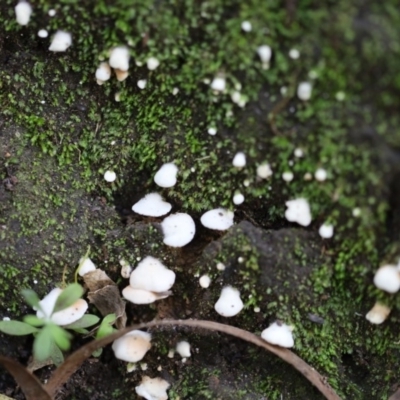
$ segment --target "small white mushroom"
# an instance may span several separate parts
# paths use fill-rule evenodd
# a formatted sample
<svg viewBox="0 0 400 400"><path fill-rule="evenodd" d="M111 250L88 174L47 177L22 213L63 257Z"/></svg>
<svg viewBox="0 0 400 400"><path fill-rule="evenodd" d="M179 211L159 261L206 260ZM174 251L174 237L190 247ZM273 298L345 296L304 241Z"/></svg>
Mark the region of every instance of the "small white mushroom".
<svg viewBox="0 0 400 400"><path fill-rule="evenodd" d="M72 37L70 33L69 32L58 30L55 34L51 43L49 50L55 52L63 52L65 51L71 46L72 42Z"/></svg>
<svg viewBox="0 0 400 400"><path fill-rule="evenodd" d="M129 332L120 338L114 341L112 347L115 357L118 359L129 362L137 362L143 359L143 358L147 352L151 347L151 334L138 330L133 331Z"/></svg>
<svg viewBox="0 0 400 400"><path fill-rule="evenodd" d="M327 239L332 237L334 233L334 228L332 224L325 223L321 225L318 232L321 237Z"/></svg>
<svg viewBox="0 0 400 400"><path fill-rule="evenodd" d="M257 167L257 176L262 179L267 179L272 176L273 172L270 166L271 165L267 163L263 163Z"/></svg>
<svg viewBox="0 0 400 400"><path fill-rule="evenodd" d="M236 315L241 311L243 307L243 303L240 297L240 291L230 286L227 286L222 289L220 297L216 303L214 307L216 312L222 316L227 317L232 317Z"/></svg>
<svg viewBox="0 0 400 400"><path fill-rule="evenodd" d="M293 180L294 176L293 172L289 171L287 171L282 174L282 179L286 182L291 182Z"/></svg>
<svg viewBox="0 0 400 400"><path fill-rule="evenodd" d="M173 247L182 247L189 243L193 238L195 234L196 230L194 221L190 215L185 213L177 213L169 216L165 218L161 224L164 236L163 242L167 245Z"/></svg>
<svg viewBox="0 0 400 400"><path fill-rule="evenodd" d="M132 210L137 213L141 215L156 217L160 217L168 213L172 208L171 204L163 200L163 198L157 193L150 193L136 203L132 206Z"/></svg>
<svg viewBox="0 0 400 400"><path fill-rule="evenodd" d="M160 378L151 378L147 376L143 376L142 380L140 385L135 387L136 392L139 396L143 397L147 400L167 400L168 396L167 391L170 385L168 382Z"/></svg>
<svg viewBox="0 0 400 400"><path fill-rule="evenodd" d="M129 75L129 71L127 71L119 69L114 69L116 76L117 80L120 82L124 81Z"/></svg>
<svg viewBox="0 0 400 400"><path fill-rule="evenodd" d="M307 82L301 82L298 86L297 91L297 95L300 100L304 101L308 101L311 97L312 91L312 87L311 83Z"/></svg>
<svg viewBox="0 0 400 400"><path fill-rule="evenodd" d="M121 276L126 279L129 279L131 273L133 268L131 266L125 259L120 259L119 262L121 266Z"/></svg>
<svg viewBox="0 0 400 400"><path fill-rule="evenodd" d="M109 60L109 64L112 68L117 69L123 71L128 71L129 67L129 64L130 56L128 48L124 46L119 46L112 49L110 55Z"/></svg>
<svg viewBox="0 0 400 400"><path fill-rule="evenodd" d="M130 279L130 286L135 289L141 289L157 293L169 291L175 282L175 273L162 264L159 260L151 256L147 256L141 261L131 274Z"/></svg>
<svg viewBox="0 0 400 400"><path fill-rule="evenodd" d="M79 261L78 274L81 276L83 276L89 272L96 270L96 266L95 265L89 257L82 257Z"/></svg>
<svg viewBox="0 0 400 400"><path fill-rule="evenodd" d="M144 90L147 84L147 80L143 79L137 81L137 86L141 89L143 90L143 88Z"/></svg>
<svg viewBox="0 0 400 400"><path fill-rule="evenodd" d="M304 156L304 153L302 149L300 148L296 148L294 151L294 153L295 157L300 158Z"/></svg>
<svg viewBox="0 0 400 400"><path fill-rule="evenodd" d="M241 27L244 32L250 32L252 29L252 24L248 21L244 21L241 23Z"/></svg>
<svg viewBox="0 0 400 400"><path fill-rule="evenodd" d="M127 300L134 304L150 304L155 302L155 301L163 299L168 297L172 293L169 291L158 293L153 292L146 290L133 288L129 285L122 290L122 296Z"/></svg>
<svg viewBox="0 0 400 400"><path fill-rule="evenodd" d="M166 163L161 166L161 167L157 172L154 177L154 182L159 186L165 188L173 187L175 185L177 181L176 176L178 172L178 167L173 163Z"/></svg>
<svg viewBox="0 0 400 400"><path fill-rule="evenodd" d="M211 278L207 275L200 276L199 283L202 288L208 288L210 286L211 282Z"/></svg>
<svg viewBox="0 0 400 400"><path fill-rule="evenodd" d="M235 154L235 155L232 162L233 166L237 168L243 168L246 164L246 157L244 153L243 152L239 152Z"/></svg>
<svg viewBox="0 0 400 400"><path fill-rule="evenodd" d="M155 70L160 64L160 62L157 58L153 57L149 57L151 58L147 59L147 68L150 70Z"/></svg>
<svg viewBox="0 0 400 400"><path fill-rule="evenodd" d="M299 58L300 57L300 53L298 49L297 49L294 48L289 51L289 57L295 60Z"/></svg>
<svg viewBox="0 0 400 400"><path fill-rule="evenodd" d="M321 182L326 180L327 178L327 172L326 170L322 168L318 168L315 172L314 176L316 180Z"/></svg>
<svg viewBox="0 0 400 400"><path fill-rule="evenodd" d="M111 75L111 70L110 65L106 62L101 62L95 73L95 78L96 76L97 83L102 84L106 81L110 79Z"/></svg>
<svg viewBox="0 0 400 400"><path fill-rule="evenodd" d="M203 226L210 229L219 230L226 230L230 228L233 224L234 214L233 212L222 208L219 208L208 211L202 215L200 220Z"/></svg>
<svg viewBox="0 0 400 400"><path fill-rule="evenodd" d="M20 1L17 5L16 7L15 5L16 20L19 25L26 25L29 23L32 12L32 8L30 4L28 2L24 1Z"/></svg>
<svg viewBox="0 0 400 400"><path fill-rule="evenodd" d="M297 198L299 199L291 200L286 202L287 210L285 211L285 215L286 219L290 222L296 222L303 226L308 226L311 222L312 218L310 208L308 201L304 198Z"/></svg>
<svg viewBox="0 0 400 400"><path fill-rule="evenodd" d="M208 130L208 134L212 136L216 135L217 131L218 130L214 127L209 127Z"/></svg>
<svg viewBox="0 0 400 400"><path fill-rule="evenodd" d="M396 266L392 265L384 265L379 268L376 273L373 280L376 287L389 293L395 293L399 291L400 287L400 273Z"/></svg>
<svg viewBox="0 0 400 400"><path fill-rule="evenodd" d="M280 346L281 347L290 348L294 346L294 341L292 333L292 327L282 323L275 322L269 326L269 327L262 331L261 338L271 344Z"/></svg>
<svg viewBox="0 0 400 400"><path fill-rule="evenodd" d="M378 302L376 302L372 309L366 314L366 318L370 323L375 324L381 324L386 320L389 315L391 311L391 309L387 306Z"/></svg>
<svg viewBox="0 0 400 400"><path fill-rule="evenodd" d="M40 29L38 32L38 36L41 38L47 38L48 36L48 31L45 29Z"/></svg>
<svg viewBox="0 0 400 400"><path fill-rule="evenodd" d="M104 178L107 182L111 182L110 183L115 181L116 179L116 173L113 171L112 171L109 170L104 173Z"/></svg>
<svg viewBox="0 0 400 400"><path fill-rule="evenodd" d="M270 61L272 56L272 50L270 46L266 45L262 45L257 48L257 52L259 56L262 63L264 69L268 69L270 65Z"/></svg>
<svg viewBox="0 0 400 400"><path fill-rule="evenodd" d="M243 203L245 199L244 195L242 193L238 192L239 193L235 193L233 197L233 202L235 205L239 205Z"/></svg>
<svg viewBox="0 0 400 400"><path fill-rule="evenodd" d="M225 90L226 86L226 81L224 77L220 76L216 76L211 83L210 88L211 86L211 89L218 92L222 92Z"/></svg>
<svg viewBox="0 0 400 400"><path fill-rule="evenodd" d="M182 358L187 358L191 356L190 347L191 347L189 343L186 341L179 341L176 346L176 350Z"/></svg>

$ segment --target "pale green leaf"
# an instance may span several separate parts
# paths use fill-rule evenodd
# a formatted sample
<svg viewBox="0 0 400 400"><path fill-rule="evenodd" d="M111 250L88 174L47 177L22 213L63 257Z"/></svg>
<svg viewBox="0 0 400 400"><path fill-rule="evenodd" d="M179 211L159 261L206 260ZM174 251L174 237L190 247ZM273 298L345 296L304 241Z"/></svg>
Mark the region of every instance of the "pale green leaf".
<svg viewBox="0 0 400 400"><path fill-rule="evenodd" d="M100 318L98 316L90 314L85 314L82 318L77 321L63 327L66 329L70 329L85 328L92 326L99 322Z"/></svg>
<svg viewBox="0 0 400 400"><path fill-rule="evenodd" d="M53 313L63 310L67 308L73 304L80 298L82 297L84 291L81 285L77 284L78 283L75 283L71 284L65 288L57 299L55 306L53 310Z"/></svg>
<svg viewBox="0 0 400 400"><path fill-rule="evenodd" d="M38 332L38 329L24 322L16 321L0 321L0 331L10 335L20 336L27 335Z"/></svg>
<svg viewBox="0 0 400 400"><path fill-rule="evenodd" d="M33 352L34 356L38 361L42 361L50 357L52 352L53 347L55 344L53 338L52 332L51 325L47 325L39 331L35 338L33 345Z"/></svg>

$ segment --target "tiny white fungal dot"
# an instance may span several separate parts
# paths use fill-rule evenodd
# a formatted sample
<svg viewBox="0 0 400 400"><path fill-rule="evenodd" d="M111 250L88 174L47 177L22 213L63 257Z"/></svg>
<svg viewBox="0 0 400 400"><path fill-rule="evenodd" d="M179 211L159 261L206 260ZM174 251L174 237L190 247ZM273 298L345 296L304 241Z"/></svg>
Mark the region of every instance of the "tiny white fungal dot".
<svg viewBox="0 0 400 400"><path fill-rule="evenodd" d="M246 157L244 153L242 152L238 152L234 157L232 162L233 166L237 168L241 168L245 166L246 164Z"/></svg>
<svg viewBox="0 0 400 400"><path fill-rule="evenodd" d="M303 101L307 101L311 98L312 90L312 85L308 82L300 82L297 89L297 95L299 99Z"/></svg>
<svg viewBox="0 0 400 400"><path fill-rule="evenodd" d="M247 179L246 178L243 182L243 184L245 187L249 187L250 183L251 182Z"/></svg>
<svg viewBox="0 0 400 400"><path fill-rule="evenodd" d="M226 86L226 81L224 77L220 76L216 76L211 83L211 89L215 91L220 92L224 91Z"/></svg>
<svg viewBox="0 0 400 400"><path fill-rule="evenodd" d="M359 217L361 214L361 209L358 207L354 208L352 211L352 215L355 217Z"/></svg>
<svg viewBox="0 0 400 400"><path fill-rule="evenodd" d="M238 261L239 263L243 263L244 262L244 258L242 257L238 257Z"/></svg>
<svg viewBox="0 0 400 400"><path fill-rule="evenodd" d="M294 176L294 175L291 171L287 171L282 174L282 179L287 182L289 182L293 180Z"/></svg>
<svg viewBox="0 0 400 400"><path fill-rule="evenodd" d="M222 263L221 262L217 264L216 267L219 271L221 271L225 270L226 266Z"/></svg>
<svg viewBox="0 0 400 400"><path fill-rule="evenodd" d="M217 131L218 130L214 127L209 127L208 130L208 134L213 136L216 135Z"/></svg>
<svg viewBox="0 0 400 400"><path fill-rule="evenodd" d="M252 26L250 22L248 21L243 21L241 24L241 26L242 30L246 32L250 32L252 30Z"/></svg>
<svg viewBox="0 0 400 400"><path fill-rule="evenodd" d="M271 168L269 164L267 163L266 163L259 165L257 168L257 176L262 179L266 179L270 177L273 173Z"/></svg>
<svg viewBox="0 0 400 400"><path fill-rule="evenodd" d="M122 93L119 92L115 93L114 98L116 102L120 102L121 100L121 94Z"/></svg>
<svg viewBox="0 0 400 400"><path fill-rule="evenodd" d="M42 29L38 31L38 35L40 38L44 38L48 37L48 31L44 29Z"/></svg>
<svg viewBox="0 0 400 400"><path fill-rule="evenodd" d="M114 182L116 179L116 173L113 171L106 171L104 174L104 179L108 182Z"/></svg>
<svg viewBox="0 0 400 400"><path fill-rule="evenodd" d="M304 174L304 180L308 181L312 180L312 174L308 172Z"/></svg>
<svg viewBox="0 0 400 400"><path fill-rule="evenodd" d="M259 313L260 311L260 307L254 307L254 311L255 313Z"/></svg>
<svg viewBox="0 0 400 400"><path fill-rule="evenodd" d="M203 288L207 288L209 287L211 282L211 278L208 275L204 275L200 277L199 282L200 286Z"/></svg>
<svg viewBox="0 0 400 400"><path fill-rule="evenodd" d="M315 173L314 175L316 180L320 181L321 182L326 180L327 176L327 172L326 170L322 168L318 168Z"/></svg>
<svg viewBox="0 0 400 400"><path fill-rule="evenodd" d="M56 11L55 9L51 9L48 11L48 15L51 17L54 17L56 15Z"/></svg>
<svg viewBox="0 0 400 400"><path fill-rule="evenodd" d="M285 96L286 95L288 90L286 86L282 86L280 89L280 91L281 95Z"/></svg>
<svg viewBox="0 0 400 400"><path fill-rule="evenodd" d="M332 224L325 223L321 225L321 226L319 229L319 235L323 238L327 239L332 237L334 233L334 228Z"/></svg>
<svg viewBox="0 0 400 400"><path fill-rule="evenodd" d="M233 197L233 202L235 205L239 205L243 203L245 199L243 194L240 193L236 193Z"/></svg>
<svg viewBox="0 0 400 400"><path fill-rule="evenodd" d="M295 157L299 158L303 157L304 154L302 149L300 148L296 148L294 151L294 153Z"/></svg>
<svg viewBox="0 0 400 400"><path fill-rule="evenodd" d="M147 61L147 68L150 70L155 70L160 64L160 63L158 59L154 57L150 57Z"/></svg>
<svg viewBox="0 0 400 400"><path fill-rule="evenodd" d="M144 79L140 80L137 81L137 85L140 89L144 89L146 87L147 81Z"/></svg>
<svg viewBox="0 0 400 400"><path fill-rule="evenodd" d="M179 91L180 90L176 87L174 87L172 93L174 95L176 95Z"/></svg>
<svg viewBox="0 0 400 400"><path fill-rule="evenodd" d="M58 30L55 34L52 40L49 50L55 52L63 52L65 51L71 46L72 42L72 37L70 33L69 32Z"/></svg>
<svg viewBox="0 0 400 400"><path fill-rule="evenodd" d="M337 101L344 101L346 97L346 94L342 91L340 91L336 93L335 97Z"/></svg>
<svg viewBox="0 0 400 400"><path fill-rule="evenodd" d="M293 59L298 59L300 56L300 51L294 48L289 51L289 57Z"/></svg>

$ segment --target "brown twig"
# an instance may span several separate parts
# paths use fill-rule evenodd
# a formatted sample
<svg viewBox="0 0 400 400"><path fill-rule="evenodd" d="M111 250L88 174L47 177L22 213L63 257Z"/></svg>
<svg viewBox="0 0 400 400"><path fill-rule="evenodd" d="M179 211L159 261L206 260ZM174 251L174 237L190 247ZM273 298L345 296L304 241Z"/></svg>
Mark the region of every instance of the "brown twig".
<svg viewBox="0 0 400 400"><path fill-rule="evenodd" d="M304 376L329 400L341 400L323 376L290 350L269 344L257 336L249 332L236 327L211 321L195 320L161 320L147 323L138 324L121 330L104 338L96 340L87 344L76 351L68 357L65 361L54 373L45 387L50 395L54 397L58 390L67 382L70 377L91 354L96 350L114 341L132 330L149 328L159 326L184 326L196 328L201 328L228 334L254 344L265 349L274 354L291 365Z"/></svg>

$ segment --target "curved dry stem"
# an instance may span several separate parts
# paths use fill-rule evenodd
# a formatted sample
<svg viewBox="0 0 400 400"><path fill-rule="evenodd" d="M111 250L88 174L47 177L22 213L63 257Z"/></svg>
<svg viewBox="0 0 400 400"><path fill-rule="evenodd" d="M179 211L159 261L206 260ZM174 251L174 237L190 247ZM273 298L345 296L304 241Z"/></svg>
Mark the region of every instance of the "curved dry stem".
<svg viewBox="0 0 400 400"><path fill-rule="evenodd" d="M326 378L322 376L314 369L290 350L269 344L257 336L249 332L239 328L211 321L195 320L161 320L136 325L123 329L104 338L96 340L85 345L68 357L62 365L58 368L45 386L50 395L54 396L61 387L80 366L94 351L104 346L109 344L132 330L148 328L159 326L183 326L217 331L231 335L256 345L265 349L274 354L291 365L304 376L329 400L340 400L340 398L328 383Z"/></svg>
<svg viewBox="0 0 400 400"><path fill-rule="evenodd" d="M51 400L51 397L45 388L39 380L22 365L18 363L18 362L3 356L0 356L0 362L9 372L14 378L17 382L25 396L27 400Z"/></svg>

